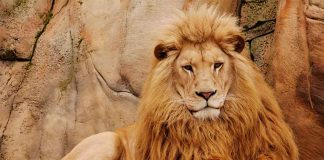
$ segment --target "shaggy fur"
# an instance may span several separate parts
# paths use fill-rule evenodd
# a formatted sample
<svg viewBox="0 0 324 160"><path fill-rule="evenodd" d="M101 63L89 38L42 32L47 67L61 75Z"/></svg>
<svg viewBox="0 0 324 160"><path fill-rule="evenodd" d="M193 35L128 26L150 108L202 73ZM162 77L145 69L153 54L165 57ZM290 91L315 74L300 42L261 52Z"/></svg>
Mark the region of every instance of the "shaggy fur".
<svg viewBox="0 0 324 160"><path fill-rule="evenodd" d="M298 154L291 130L284 121L281 111L272 92L253 63L246 59L235 51L235 42L232 38L241 34L240 28L236 24L236 19L232 16L220 14L213 8L201 7L198 9L192 9L185 13L180 13L176 21L171 24L161 38L160 43L167 46L171 45L175 51L167 57L161 60L156 60L144 86L139 110L138 119L135 125L135 160L200 159L220 159L224 160L233 159L280 159L284 160L291 159L298 159ZM227 100L222 108L220 117L215 120L196 120L188 111L185 106L173 101L171 96L175 94L174 86L175 80L173 74L173 65L181 48L184 43L192 43L196 45L200 45L206 42L214 42L224 50L230 57L234 78L229 94L234 95L235 98Z"/></svg>

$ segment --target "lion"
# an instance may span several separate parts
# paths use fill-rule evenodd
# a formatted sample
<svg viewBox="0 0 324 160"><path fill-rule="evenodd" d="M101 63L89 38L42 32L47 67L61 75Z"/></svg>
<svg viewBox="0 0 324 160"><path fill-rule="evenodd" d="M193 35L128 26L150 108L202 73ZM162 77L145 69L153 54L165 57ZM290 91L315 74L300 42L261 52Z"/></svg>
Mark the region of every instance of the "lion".
<svg viewBox="0 0 324 160"><path fill-rule="evenodd" d="M218 12L217 8L204 6L179 13L175 21L170 24L159 38L159 42L154 51L155 58L142 90L137 120L134 125L111 132L100 133L83 140L63 160L82 159L101 159L154 160L193 159L248 160L259 159L294 160L298 159L298 152L292 132L285 122L279 106L270 87L268 86L258 68L247 58L241 55L244 45L241 29L237 24L237 19L232 16Z"/></svg>

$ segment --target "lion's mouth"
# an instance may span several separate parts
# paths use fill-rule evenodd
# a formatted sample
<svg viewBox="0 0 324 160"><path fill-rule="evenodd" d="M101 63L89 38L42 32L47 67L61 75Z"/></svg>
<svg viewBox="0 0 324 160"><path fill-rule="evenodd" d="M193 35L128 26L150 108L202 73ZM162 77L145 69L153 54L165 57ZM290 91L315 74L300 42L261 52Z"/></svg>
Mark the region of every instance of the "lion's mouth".
<svg viewBox="0 0 324 160"><path fill-rule="evenodd" d="M219 117L221 111L220 109L222 108L209 107L211 106L207 106L205 107L200 109L194 110L189 110L189 111L193 117L194 117L198 119L203 120L209 119L214 120Z"/></svg>
<svg viewBox="0 0 324 160"><path fill-rule="evenodd" d="M220 110L221 107L216 107L218 108L215 107L207 106L205 107L204 107L200 109L196 110L191 110L193 109L190 110L189 108L189 112L192 114L205 110L211 109Z"/></svg>

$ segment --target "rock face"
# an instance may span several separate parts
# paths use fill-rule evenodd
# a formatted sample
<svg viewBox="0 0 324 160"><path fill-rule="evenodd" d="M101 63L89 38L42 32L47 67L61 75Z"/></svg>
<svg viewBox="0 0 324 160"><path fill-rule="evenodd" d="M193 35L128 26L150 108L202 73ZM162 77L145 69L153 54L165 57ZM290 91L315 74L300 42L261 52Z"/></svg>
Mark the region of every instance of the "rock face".
<svg viewBox="0 0 324 160"><path fill-rule="evenodd" d="M324 154L321 150L324 146L323 114L324 82L324 51L324 16L323 1L307 1L303 4L302 1L287 0L280 3L276 27L274 47L274 51L272 54L271 68L269 74L273 76L274 82L274 87L280 104L288 121L295 133L297 143L300 151L300 159L323 159Z"/></svg>
<svg viewBox="0 0 324 160"><path fill-rule="evenodd" d="M26 159L59 159L85 137L100 132L114 129L131 123L135 120L137 103L146 74L149 68L156 37L159 29L171 15L174 8L185 9L194 4L195 0L166 1L152 0L126 0L118 1L96 0L0 0L0 7L0 158L5 160ZM324 2L319 0L302 1L286 0L277 5L278 0L253 0L237 1L233 0L220 2L224 9L240 17L240 22L244 30L250 56L265 74L268 81L275 89L280 104L295 134L301 153L301 159L319 159L324 158L322 151L324 140L323 134L324 60ZM207 0L210 4L214 1Z"/></svg>

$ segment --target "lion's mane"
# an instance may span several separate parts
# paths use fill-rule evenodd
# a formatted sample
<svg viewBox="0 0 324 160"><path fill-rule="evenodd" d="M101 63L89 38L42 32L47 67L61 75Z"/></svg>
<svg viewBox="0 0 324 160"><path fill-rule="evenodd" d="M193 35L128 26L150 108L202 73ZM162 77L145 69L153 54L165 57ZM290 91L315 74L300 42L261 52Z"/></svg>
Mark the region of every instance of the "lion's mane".
<svg viewBox="0 0 324 160"><path fill-rule="evenodd" d="M156 60L146 81L143 89L135 132L136 136L135 145L136 151L135 156L137 160L186 159L253 159L270 157L276 159L298 159L297 154L297 149L293 137L292 132L284 121L283 116L273 93L258 70L251 61L236 53L232 52L233 46L224 41L228 36L241 34L240 29L236 24L236 19L231 16L218 13L216 8L212 8L202 7L198 9L192 9L185 13L180 13L176 22L169 26L167 30L161 38L161 42L166 43L175 43L179 49L184 41L189 41L197 44L212 40L220 46L231 58L231 62L235 77L229 93L233 98L226 101L221 111L220 117L216 120L197 120L187 111L186 107L172 101L172 96L175 93L172 66L178 54L174 54L160 61Z"/></svg>

